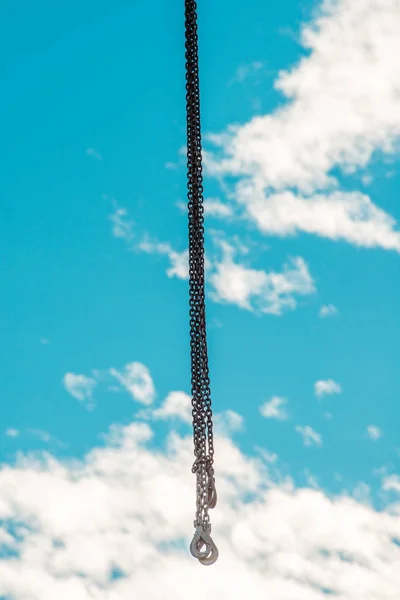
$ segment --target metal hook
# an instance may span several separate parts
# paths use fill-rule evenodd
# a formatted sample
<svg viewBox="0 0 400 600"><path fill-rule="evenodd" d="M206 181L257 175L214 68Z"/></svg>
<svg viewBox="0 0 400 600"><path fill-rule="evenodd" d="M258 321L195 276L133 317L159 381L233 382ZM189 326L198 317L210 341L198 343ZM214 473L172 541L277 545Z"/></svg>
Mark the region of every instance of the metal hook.
<svg viewBox="0 0 400 600"><path fill-rule="evenodd" d="M210 555L204 558L199 558L199 562L204 565L210 565L216 562L217 558L218 560L219 553L218 549L214 542L211 539L212 545L212 549Z"/></svg>
<svg viewBox="0 0 400 600"><path fill-rule="evenodd" d="M209 555L212 550L212 545L213 543L209 535L203 528L200 524L196 529L194 536L190 545L190 551L193 556L198 559L205 558ZM205 551L200 549L205 545Z"/></svg>
<svg viewBox="0 0 400 600"><path fill-rule="evenodd" d="M206 565L211 565L217 560L219 553L217 548L210 535L209 530L205 530L201 525L198 525L190 546L190 551L193 556L198 559L201 564ZM205 545L205 551L200 549Z"/></svg>

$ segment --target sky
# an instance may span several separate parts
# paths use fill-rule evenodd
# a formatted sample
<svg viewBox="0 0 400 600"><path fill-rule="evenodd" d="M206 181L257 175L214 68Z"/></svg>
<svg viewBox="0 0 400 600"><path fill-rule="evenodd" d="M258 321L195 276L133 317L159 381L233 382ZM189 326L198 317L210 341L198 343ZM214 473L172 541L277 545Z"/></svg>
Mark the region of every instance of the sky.
<svg viewBox="0 0 400 600"><path fill-rule="evenodd" d="M400 457L399 426L400 254L399 159L400 125L400 0L333 0L273 3L229 0L199 2L201 108L204 151L207 317L218 505L210 515L220 556L206 571L189 553L195 511L190 386L185 148L184 2L67 1L21 1L0 6L1 203L0 386L0 600L103 600L185 598L221 597L287 600L397 600L400 583Z"/></svg>

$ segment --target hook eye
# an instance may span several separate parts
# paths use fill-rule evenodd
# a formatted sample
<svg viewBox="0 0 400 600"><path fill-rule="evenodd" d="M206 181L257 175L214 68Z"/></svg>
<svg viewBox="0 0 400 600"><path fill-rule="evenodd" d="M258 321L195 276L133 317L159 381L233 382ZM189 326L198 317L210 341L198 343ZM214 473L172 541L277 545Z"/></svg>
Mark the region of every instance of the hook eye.
<svg viewBox="0 0 400 600"><path fill-rule="evenodd" d="M205 558L209 555L212 550L212 545L213 543L208 533L204 531L202 527L199 525L196 529L194 536L190 545L190 551L192 555L196 558L200 559ZM204 550L201 549L205 546Z"/></svg>
<svg viewBox="0 0 400 600"><path fill-rule="evenodd" d="M218 548L217 547L211 538L210 538L212 546L211 551L211 552L208 556L203 558L199 558L199 562L204 565L211 565L215 563L218 558L219 554Z"/></svg>
<svg viewBox="0 0 400 600"><path fill-rule="evenodd" d="M201 526L196 526L196 530L192 541L190 545L190 551L193 556L198 559L201 564L208 565L215 563L219 556L219 552L208 531ZM201 549L205 547L204 551Z"/></svg>

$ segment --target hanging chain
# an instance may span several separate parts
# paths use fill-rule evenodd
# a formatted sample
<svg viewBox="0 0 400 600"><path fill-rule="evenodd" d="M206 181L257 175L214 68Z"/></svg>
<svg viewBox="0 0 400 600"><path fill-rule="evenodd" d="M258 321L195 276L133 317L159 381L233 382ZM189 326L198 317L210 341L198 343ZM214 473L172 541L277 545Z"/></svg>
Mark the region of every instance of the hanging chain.
<svg viewBox="0 0 400 600"><path fill-rule="evenodd" d="M191 553L203 564L208 565L212 564L218 559L218 550L211 537L211 527L209 509L214 508L217 500L213 467L214 457L212 417L206 334L204 256L203 178L202 173L202 151L201 140L197 21L197 5L195 0L185 0L186 66L187 151L189 242L189 280L190 316L191 372L194 449L195 460L191 471L196 475L196 514L194 522L195 532L190 548Z"/></svg>

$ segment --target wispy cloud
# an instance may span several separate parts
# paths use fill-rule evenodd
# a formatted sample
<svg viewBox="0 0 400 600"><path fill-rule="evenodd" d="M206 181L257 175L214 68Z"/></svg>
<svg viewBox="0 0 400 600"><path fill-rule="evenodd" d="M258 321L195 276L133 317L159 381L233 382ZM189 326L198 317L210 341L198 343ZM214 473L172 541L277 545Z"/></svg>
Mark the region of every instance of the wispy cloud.
<svg viewBox="0 0 400 600"><path fill-rule="evenodd" d="M168 395L162 405L158 408L151 411L151 417L158 419L164 419L177 418L186 423L192 423L192 408L191 397L183 391L171 391Z"/></svg>
<svg viewBox="0 0 400 600"><path fill-rule="evenodd" d="M189 260L188 255L188 251L186 250L179 252L173 249L169 243L163 243L153 242L149 240L148 235L147 237L138 244L137 248L142 251L151 254L156 254L168 257L169 261L169 266L166 272L168 277L175 277L183 280L188 279L189 275L188 264Z"/></svg>
<svg viewBox="0 0 400 600"><path fill-rule="evenodd" d="M213 216L221 218L225 218L229 217L233 215L233 211L232 206L228 205L227 203L223 202L218 198L207 198L204 202L204 209L205 215Z"/></svg>
<svg viewBox="0 0 400 600"><path fill-rule="evenodd" d="M264 403L260 408L260 412L263 417L269 419L286 420L288 416L286 407L288 403L287 399L275 395L272 399Z"/></svg>
<svg viewBox="0 0 400 600"><path fill-rule="evenodd" d="M167 161L165 164L165 168L168 170L175 170L179 169L180 166L179 163L176 163L171 161Z"/></svg>
<svg viewBox="0 0 400 600"><path fill-rule="evenodd" d="M140 418L146 420L178 420L188 425L193 423L192 408L192 399L188 394L182 391L171 391L158 408L147 408L140 411L136 414L136 418ZM214 433L217 435L230 435L235 432L242 431L244 427L244 420L243 416L232 410L226 410L214 415Z"/></svg>
<svg viewBox="0 0 400 600"><path fill-rule="evenodd" d="M382 485L382 490L385 491L393 491L397 493L400 493L400 476L396 474L391 474L393 475L388 475L383 478Z"/></svg>
<svg viewBox="0 0 400 600"><path fill-rule="evenodd" d="M323 318L334 316L338 314L339 312L336 306L335 306L331 304L327 304L329 305L324 305L320 307L319 315L322 319Z"/></svg>
<svg viewBox="0 0 400 600"><path fill-rule="evenodd" d="M114 202L114 211L109 217L109 218L113 225L112 228L112 233L115 237L123 239L125 242L130 244L134 239L134 224L132 220L128 217L128 212L126 208L118 206L118 204Z"/></svg>
<svg viewBox="0 0 400 600"><path fill-rule="evenodd" d="M300 257L293 258L285 265L281 273L253 269L235 261L233 248L229 244L223 243L223 257L221 261L215 263L213 272L209 276L209 280L212 286L211 296L214 301L222 303L232 303L245 310L276 315L282 315L285 310L294 309L297 305L296 296L303 296L311 294L315 291L314 284L305 261Z"/></svg>
<svg viewBox="0 0 400 600"><path fill-rule="evenodd" d="M322 446L322 438L320 434L315 431L312 427L308 425L304 426L296 425L295 429L301 436L303 440L303 444L306 446Z"/></svg>
<svg viewBox="0 0 400 600"><path fill-rule="evenodd" d="M235 236L228 242L224 234L213 230L211 235L215 250L205 257L205 264L211 299L218 303L230 303L249 311L280 316L286 311L295 309L297 305L297 297L306 296L315 293L314 283L306 263L302 257L291 257L281 272L257 270L238 261L237 254L249 255L249 249ZM168 277L174 277L185 280L189 277L189 261L188 250L177 251L167 242L160 242L152 240L149 235L144 235L141 240L129 247L138 251L168 257L169 265L166 271ZM130 244L133 238L132 227L126 209L119 207L113 215L114 235L123 238Z"/></svg>
<svg viewBox="0 0 400 600"><path fill-rule="evenodd" d="M18 430L14 428L9 428L5 431L5 435L8 437L14 438L18 437L20 433L19 430Z"/></svg>
<svg viewBox="0 0 400 600"><path fill-rule="evenodd" d="M33 428L26 429L26 435L31 436L47 445L51 445L53 447L65 447L65 444L48 432L41 429ZM21 436L24 432L21 432Z"/></svg>
<svg viewBox="0 0 400 600"><path fill-rule="evenodd" d="M103 159L100 153L93 148L87 148L86 151L87 156L93 157L94 158L99 161L103 160Z"/></svg>
<svg viewBox="0 0 400 600"><path fill-rule="evenodd" d="M315 395L320 398L326 395L339 394L343 391L340 385L332 379L326 380L319 380L315 382L314 387Z"/></svg>
<svg viewBox="0 0 400 600"><path fill-rule="evenodd" d="M263 69L264 65L263 61L253 61L253 62L245 64L240 65L237 69L234 76L232 78L228 83L228 85L232 85L236 83L242 83L250 78L254 78L254 76L260 73Z"/></svg>
<svg viewBox="0 0 400 600"><path fill-rule="evenodd" d="M242 431L244 427L245 422L243 416L235 411L229 409L215 415L215 432L220 435L229 436L236 432Z"/></svg>
<svg viewBox="0 0 400 600"><path fill-rule="evenodd" d="M125 366L121 371L114 368L110 368L110 374L117 379L122 386L131 394L134 399L143 404L148 405L153 402L155 395L155 388L149 369L141 363L137 362L133 362L125 365Z"/></svg>
<svg viewBox="0 0 400 600"><path fill-rule="evenodd" d="M234 204L223 201L217 197L210 197L204 199L203 207L206 217L213 217L221 219L227 219L233 217L235 213ZM182 213L187 214L187 203L180 200L176 202L176 206Z"/></svg>
<svg viewBox="0 0 400 600"><path fill-rule="evenodd" d="M43 442L47 442L51 441L52 437L49 433L41 429L29 428L27 432Z"/></svg>
<svg viewBox="0 0 400 600"><path fill-rule="evenodd" d="M278 455L274 452L270 452L258 446L255 446L254 449L263 459L266 463L273 464L274 462L275 464L278 459Z"/></svg>
<svg viewBox="0 0 400 600"><path fill-rule="evenodd" d="M63 382L65 388L71 396L82 402L86 402L89 409L93 406L92 399L93 391L97 384L96 379L81 374L77 374L69 372L64 375Z"/></svg>
<svg viewBox="0 0 400 600"><path fill-rule="evenodd" d="M134 221L130 218L128 210L124 207L120 206L114 199L113 203L114 207L114 212L108 217L113 224L112 233L114 236L123 240L129 249L150 254L165 256L169 259L169 266L166 271L168 277L176 277L179 279L188 279L188 251L184 250L180 252L175 250L170 243L154 241L148 234L140 235L135 235L134 226Z"/></svg>
<svg viewBox="0 0 400 600"><path fill-rule="evenodd" d="M374 425L369 425L367 428L367 433L370 439L374 441L379 440L382 436L382 432L380 428Z"/></svg>
<svg viewBox="0 0 400 600"><path fill-rule="evenodd" d="M155 387L149 370L146 366L139 362L126 363L120 370L113 367L102 371L93 368L91 377L82 374L66 373L63 379L63 384L66 389L72 396L78 400L86 403L87 408L94 409L93 389L97 386L103 386L106 390L120 393L121 389L125 390L137 401L148 406L153 402L155 395Z"/></svg>

